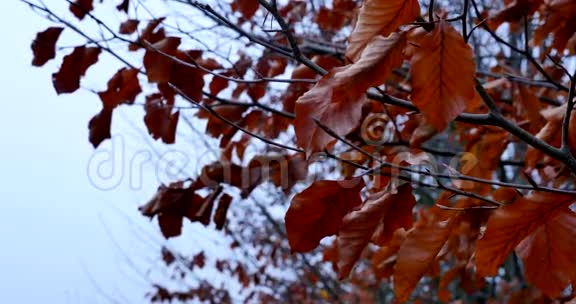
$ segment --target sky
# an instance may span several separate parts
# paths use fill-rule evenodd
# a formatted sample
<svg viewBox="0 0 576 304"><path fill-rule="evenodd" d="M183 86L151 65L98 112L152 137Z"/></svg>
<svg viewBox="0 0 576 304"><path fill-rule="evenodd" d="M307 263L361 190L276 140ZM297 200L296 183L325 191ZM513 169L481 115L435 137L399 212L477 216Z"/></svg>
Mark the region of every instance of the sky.
<svg viewBox="0 0 576 304"><path fill-rule="evenodd" d="M0 30L3 40L0 52L0 83L2 107L0 111L0 247L0 303L140 303L155 278L162 278L148 270L161 268L158 263L159 248L164 242L156 226L138 213L137 207L145 203L154 193L159 183L174 177L163 162L153 159L160 150L160 158L189 162L189 157L211 157L190 154L190 145L175 146L169 150L155 143L153 149L146 144L141 108L123 109L114 114L112 129L114 140L105 143L96 152L88 141L88 120L100 110L100 102L95 94L83 89L73 94L57 96L51 84L51 74L57 70L59 62L53 60L41 68L31 67L32 54L29 46L37 33L52 24L29 10L27 6L17 0L0 1L0 11L5 12L0 20ZM217 252L221 239L217 234L203 233L176 240L168 245L192 252L200 247ZM101 70L96 66L88 72L88 85L103 85L114 71L109 69ZM45 1L66 11L65 1ZM194 171L194 163L186 163L187 168ZM109 67L107 62L101 66Z"/></svg>

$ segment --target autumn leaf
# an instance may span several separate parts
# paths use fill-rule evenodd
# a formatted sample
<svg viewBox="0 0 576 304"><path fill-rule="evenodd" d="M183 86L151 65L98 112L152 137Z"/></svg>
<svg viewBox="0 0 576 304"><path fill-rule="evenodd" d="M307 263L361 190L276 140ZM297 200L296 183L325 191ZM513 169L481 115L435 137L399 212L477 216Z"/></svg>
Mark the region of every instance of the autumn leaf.
<svg viewBox="0 0 576 304"><path fill-rule="evenodd" d="M136 31L140 21L136 19L128 19L120 24L119 31L117 31L121 34L128 35L132 34Z"/></svg>
<svg viewBox="0 0 576 304"><path fill-rule="evenodd" d="M532 92L530 88L524 85L520 84L515 84L519 94L518 99L520 107L525 114L528 119L530 123L531 129L536 132L542 128L544 124L544 119L540 113L541 107L541 103L537 96Z"/></svg>
<svg viewBox="0 0 576 304"><path fill-rule="evenodd" d="M218 204L218 205L214 214L213 221L215 223L217 231L218 230L222 230L226 222L227 215L228 209L232 201L232 197L229 195L224 193L220 198Z"/></svg>
<svg viewBox="0 0 576 304"><path fill-rule="evenodd" d="M436 25L433 31L424 35L416 42L418 46L415 50L410 63L413 89L412 100L417 107L422 111L428 122L439 131L444 130L449 123L473 103L478 102L475 96L475 64L472 49L464 41L460 33L447 22L441 19Z"/></svg>
<svg viewBox="0 0 576 304"><path fill-rule="evenodd" d="M111 134L110 130L112 117L112 109L103 108L100 113L91 118L88 125L89 131L89 140L95 149L106 139L110 138Z"/></svg>
<svg viewBox="0 0 576 304"><path fill-rule="evenodd" d="M294 124L298 145L310 153L321 151L336 140L315 123L316 119L325 126L339 135L345 135L358 125L361 117L361 106L364 100L365 91L370 87L379 85L385 81L395 67L400 66L403 60L403 51L406 44L406 33L394 33L387 37L376 37L367 46L358 62L348 66L335 68L321 78L315 86L299 98L296 102L295 111L296 117Z"/></svg>
<svg viewBox="0 0 576 304"><path fill-rule="evenodd" d="M164 143L171 144L175 143L175 137L179 116L179 112L171 113L171 108L164 104L161 99L159 94L148 95L144 108L145 112L144 121L148 129L148 131L155 140L161 138Z"/></svg>
<svg viewBox="0 0 576 304"><path fill-rule="evenodd" d="M170 72L169 82L180 90L181 90L184 95L195 101L201 101L203 95L204 79L203 81L204 72L198 68L192 66L195 62L200 63L205 62L201 57L201 52L193 50L187 51L177 51L175 57L184 62L189 63L189 65L180 64L178 63L172 64L172 69ZM171 87L169 91L173 91Z"/></svg>
<svg viewBox="0 0 576 304"><path fill-rule="evenodd" d="M240 12L245 19L249 20L254 16L257 11L259 7L259 3L258 0L234 0L232 3L232 10Z"/></svg>
<svg viewBox="0 0 576 304"><path fill-rule="evenodd" d="M431 216L428 218L421 218L409 232L397 253L397 260L394 269L394 290L397 301L402 302L406 301L421 278L431 266L437 255L445 244L449 237L454 219L450 218L441 221Z"/></svg>
<svg viewBox="0 0 576 304"><path fill-rule="evenodd" d="M356 25L349 39L349 44L345 55L355 62L360 56L362 51L373 38L379 35L383 36L387 36L398 29L402 25L412 22L420 15L420 7L417 0L368 0L363 2L363 6L361 7Z"/></svg>
<svg viewBox="0 0 576 304"><path fill-rule="evenodd" d="M142 91L138 78L139 71L136 69L126 68L122 68L113 75L113 77L108 81L106 90L98 93L99 96L105 108L112 109L123 103L127 103L129 104L133 103L138 94Z"/></svg>
<svg viewBox="0 0 576 304"><path fill-rule="evenodd" d="M127 14L128 13L129 5L130 0L122 0L122 2L116 6L116 8L118 11L122 11Z"/></svg>
<svg viewBox="0 0 576 304"><path fill-rule="evenodd" d="M377 231L380 225L386 225L383 219L391 219L394 215L396 208L407 209L404 205L413 206L414 202L414 198L412 194L412 188L408 183L399 187L395 193L384 191L371 195L364 203L360 209L351 212L344 217L342 224L339 230L337 239L339 259L338 264L338 274L339 278L346 278L360 257L361 253L370 242ZM404 224L398 223L393 223L388 229L399 228Z"/></svg>
<svg viewBox="0 0 576 304"><path fill-rule="evenodd" d="M131 51L135 51L141 48L142 41L147 41L148 43L153 44L165 38L165 32L163 28L156 30L157 28L165 19L163 16L162 18L152 19L147 25L141 33L138 40L139 43L133 43L129 44L128 49Z"/></svg>
<svg viewBox="0 0 576 304"><path fill-rule="evenodd" d="M387 244L374 253L371 260L373 270L375 277L379 280L390 277L393 274L394 266L398 258L397 254L400 247L406 237L407 233L403 228L396 230L391 241Z"/></svg>
<svg viewBox="0 0 576 304"><path fill-rule="evenodd" d="M61 27L50 27L42 32L37 33L36 37L31 44L31 48L33 52L34 56L32 61L32 65L38 67L43 66L47 62L55 57L56 53L55 48L56 43L62 32L65 29Z"/></svg>
<svg viewBox="0 0 576 304"><path fill-rule="evenodd" d="M165 82L169 81L171 78L172 65L175 64L173 60L167 56L174 56L180 43L181 39L178 37L168 37L153 44L145 53L143 61L146 72L148 77L148 81L152 83Z"/></svg>
<svg viewBox="0 0 576 304"><path fill-rule="evenodd" d="M569 208L564 208L557 214L535 229L531 234L518 244L516 251L523 261L527 280L542 291L551 298L555 298L561 295L564 290L576 276L576 259L574 259L574 252L576 252L576 232L573 227L576 227L576 215Z"/></svg>
<svg viewBox="0 0 576 304"><path fill-rule="evenodd" d="M158 222L161 232L166 239L172 238L180 235L182 230L183 218L179 213L171 211L167 211L169 212L164 212L158 215Z"/></svg>
<svg viewBox="0 0 576 304"><path fill-rule="evenodd" d="M504 22L518 22L522 20L525 16L530 16L534 14L538 9L543 2L543 0L514 0L509 2L506 7L495 14L489 17L487 23L490 29L494 31Z"/></svg>
<svg viewBox="0 0 576 304"><path fill-rule="evenodd" d="M343 218L351 209L361 204L360 190L364 187L364 183L361 177L357 177L349 180L335 181L317 181L293 198L285 217L287 236L290 247L292 252L307 252L312 250L317 247L321 239L327 236L336 234Z"/></svg>
<svg viewBox="0 0 576 304"><path fill-rule="evenodd" d="M98 61L98 57L101 52L101 49L96 47L89 47L81 46L74 48L72 53L64 57L62 64L58 72L52 74L53 85L57 93L58 94L71 93L77 90L80 86L80 78L85 75L87 69Z"/></svg>
<svg viewBox="0 0 576 304"><path fill-rule="evenodd" d="M552 43L551 47L561 52L564 50L570 39L576 32L575 27L574 14L576 14L576 3L568 0L550 0L545 2L544 9L541 15L542 22L540 26L534 31L532 43L534 45L539 45L545 38L553 37Z"/></svg>
<svg viewBox="0 0 576 304"><path fill-rule="evenodd" d="M530 195L516 199L514 203L504 206L495 211L489 218L484 235L477 241L476 258L477 274L484 276L491 276L497 274L498 269L516 246L527 237L535 233L535 231L552 223L564 209L574 202L576 197L570 195L566 195L549 193L534 193ZM525 242L524 247L526 251L528 245ZM559 238L565 236L559 235Z"/></svg>
<svg viewBox="0 0 576 304"><path fill-rule="evenodd" d="M87 14L93 10L93 0L77 0L75 1L70 3L69 8L70 12L80 20L82 20Z"/></svg>

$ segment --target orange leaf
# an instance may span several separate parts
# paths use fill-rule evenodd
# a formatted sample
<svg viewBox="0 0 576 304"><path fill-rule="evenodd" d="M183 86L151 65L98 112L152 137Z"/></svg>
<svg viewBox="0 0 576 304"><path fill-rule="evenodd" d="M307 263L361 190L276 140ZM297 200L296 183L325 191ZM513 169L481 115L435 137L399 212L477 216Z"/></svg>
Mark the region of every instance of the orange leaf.
<svg viewBox="0 0 576 304"><path fill-rule="evenodd" d="M420 46L415 49L411 62L412 86L413 84L412 101L422 111L427 120L431 124L439 131L444 130L449 122L474 103L479 101L475 98L475 66L472 49L464 41L460 33L444 20L440 20L434 30L421 37L416 43Z"/></svg>
<svg viewBox="0 0 576 304"><path fill-rule="evenodd" d="M408 298L410 294L422 277L431 266L437 255L444 245L449 237L454 220L450 218L444 221L439 221L433 218L422 218L408 234L401 246L397 254L398 257L394 269L394 289L396 298L399 302L403 302Z"/></svg>
<svg viewBox="0 0 576 304"><path fill-rule="evenodd" d="M388 38L378 37L374 38L365 49L359 61L351 65L335 68L321 78L317 84L296 101L295 111L296 117L294 124L298 145L308 152L314 152L321 151L336 140L319 127L314 120L315 118L337 134L344 135L351 131L358 125L361 118L361 106L364 100L365 91L370 87L382 84L390 74L393 69L401 65L403 58L403 50L406 44L406 33L393 33Z"/></svg>
<svg viewBox="0 0 576 304"><path fill-rule="evenodd" d="M365 186L362 177L357 177L349 180L333 181L317 181L293 198L285 217L287 236L290 247L292 252L307 252L312 250L317 247L321 239L337 233L343 218L351 209L361 204L360 190Z"/></svg>
<svg viewBox="0 0 576 304"><path fill-rule="evenodd" d="M373 235L372 241L378 245L382 246L391 241L394 233L399 229L403 228L408 231L413 225L413 209L416 204L416 200L412 194L412 188L410 184L406 184L399 189L399 193L395 196L398 200L383 213L381 221Z"/></svg>
<svg viewBox="0 0 576 304"><path fill-rule="evenodd" d="M555 219L558 215L561 212L575 200L574 196L546 193L534 193L529 196L519 198L513 203L502 207L495 211L490 217L487 224L486 230L482 238L478 240L476 252L476 263L478 275L489 276L496 275L500 266L518 244L537 229Z"/></svg>
<svg viewBox="0 0 576 304"><path fill-rule="evenodd" d="M514 84L517 86L519 94L519 104L526 116L530 122L531 129L536 131L541 129L544 124L544 119L540 113L541 107L541 103L537 96L532 92L530 88L524 85L518 84Z"/></svg>
<svg viewBox="0 0 576 304"><path fill-rule="evenodd" d="M495 31L503 22L518 22L522 20L526 16L530 16L535 13L543 2L543 0L515 0L510 2L507 6L496 14L492 16L488 19L487 23L491 30Z"/></svg>
<svg viewBox="0 0 576 304"><path fill-rule="evenodd" d="M174 61L166 56L167 55L174 56L177 49L180 44L181 40L179 37L167 37L155 43L151 47L151 49L146 51L143 60L144 67L145 67L149 82L166 82L170 80L172 68ZM161 54L155 50L157 50L166 54Z"/></svg>
<svg viewBox="0 0 576 304"><path fill-rule="evenodd" d="M526 279L548 296L552 298L558 297L576 275L576 259L573 258L576 251L576 215L569 208L563 208L559 213L552 216L543 224L538 227L517 246L516 250L519 256L523 259L525 271Z"/></svg>
<svg viewBox="0 0 576 304"><path fill-rule="evenodd" d="M385 218L389 219L395 209L403 206L404 204L411 205L414 200L412 193L412 188L408 183L399 187L396 193L392 193L383 191L370 196L367 199L359 210L353 211L344 217L342 224L338 233L338 249L339 257L338 266L339 278L346 278L359 258L362 252L369 243L380 225L382 225Z"/></svg>
<svg viewBox="0 0 576 304"><path fill-rule="evenodd" d="M31 48L33 52L34 56L32 61L32 65L38 67L42 66L48 61L54 58L56 53L55 49L55 45L58 39L64 28L60 27L48 27L45 31L37 33L36 37L31 44Z"/></svg>
<svg viewBox="0 0 576 304"><path fill-rule="evenodd" d="M355 62L359 58L362 51L373 38L379 35L386 36L395 31L402 25L406 24L415 20L420 14L420 7L417 0L366 0L360 10L356 25L350 37L348 47L346 52L346 56Z"/></svg>
<svg viewBox="0 0 576 304"><path fill-rule="evenodd" d="M372 264L372 268L376 279L381 280L381 279L390 277L393 273L393 269L397 259L397 253L402 243L406 237L407 233L404 229L398 229L394 234L392 240L387 245L382 247L377 251L373 255L371 260Z"/></svg>
<svg viewBox="0 0 576 304"><path fill-rule="evenodd" d="M77 90L80 86L80 79L85 73L89 67L98 61L98 57L101 52L101 49L96 47L91 47L79 46L81 47L76 47L72 53L64 57L63 62L58 72L52 75L53 86L58 94L67 93L71 93Z"/></svg>

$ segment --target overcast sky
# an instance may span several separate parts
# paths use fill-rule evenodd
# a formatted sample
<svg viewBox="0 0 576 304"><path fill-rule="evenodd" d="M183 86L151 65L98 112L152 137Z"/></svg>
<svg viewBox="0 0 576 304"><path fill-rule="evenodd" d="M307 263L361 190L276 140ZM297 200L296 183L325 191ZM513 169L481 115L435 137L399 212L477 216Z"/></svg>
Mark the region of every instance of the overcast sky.
<svg viewBox="0 0 576 304"><path fill-rule="evenodd" d="M138 214L137 207L147 201L163 178L158 162L146 165L143 173L130 171L127 167L110 175L110 164L105 161L113 151L127 160L143 158L154 153L142 139L142 109L123 110L115 113L112 132L121 134L114 146L107 142L96 153L88 141L87 121L100 110L100 102L95 95L85 90L69 95L56 96L51 84L51 74L57 70L60 61L53 60L41 68L33 68L30 64L32 57L30 45L36 33L52 24L30 12L27 6L17 0L0 1L0 11L4 12L0 22L2 37L0 63L1 110L0 117L0 244L0 303L109 303L108 295L114 297L120 303L140 303L151 282L146 276L150 267L160 268L158 262L159 246L163 241L155 225ZM187 244L216 248L219 241L218 235L205 233L174 241L184 251ZM87 83L103 86L114 70L101 70L96 66L87 73L92 77ZM65 1L44 1L52 6L66 10ZM182 158L177 146L175 151L167 152L170 157ZM101 165L102 173L95 175L94 170Z"/></svg>

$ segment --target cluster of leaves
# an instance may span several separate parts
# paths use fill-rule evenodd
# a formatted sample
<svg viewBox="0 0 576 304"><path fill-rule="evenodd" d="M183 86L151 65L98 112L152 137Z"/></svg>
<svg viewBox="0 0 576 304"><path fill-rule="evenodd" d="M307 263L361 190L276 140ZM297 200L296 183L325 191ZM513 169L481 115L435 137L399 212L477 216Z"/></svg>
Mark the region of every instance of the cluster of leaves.
<svg viewBox="0 0 576 304"><path fill-rule="evenodd" d="M576 52L576 3L570 0L460 1L374 0L335 0L329 5L315 5L316 1L235 0L215 8L196 1L173 1L197 10L224 31L213 30L214 36L239 35L249 51L217 60L212 49L184 48L187 32L168 33L170 17L155 18L141 27L141 20L127 17L117 31L107 28L114 39L123 42L130 51L142 51L142 69L134 66L94 38L65 56L52 80L57 94L76 92L83 76L105 50L125 64L98 94L103 109L89 121L90 141L96 148L111 135L112 112L120 105L133 105L143 92L140 82L152 84L154 89L144 97L144 123L152 138L173 145L184 106L176 104L180 98L196 118L206 124L205 133L219 142L220 160L206 165L199 176L159 187L155 196L140 209L143 215L156 218L166 239L180 235L184 218L228 232L250 225L238 218L235 226L227 223L227 215L235 200L246 199L260 185L269 182L287 195L294 194L285 217L285 235L291 253L308 253L322 246L323 261L330 263L338 278L350 282L352 292L339 289L319 271L308 282L322 287L312 290L295 283L288 288L298 301L331 300L352 299L375 302L381 280L391 284L397 302L409 301L411 295L422 300L488 299L522 303L573 298L569 287L576 282L576 260L571 257L576 241L576 216L570 207L576 200L574 186L576 135L573 119L576 75L565 68ZM34 66L41 66L56 56L56 44L65 27L83 33L47 8L33 3L29 4L65 25L40 32L32 44ZM188 292L172 293L159 286L152 300L190 299L212 300L203 285ZM93 1L70 1L70 11L79 19L95 19ZM340 166L311 177L309 168L331 162ZM242 285L259 284L259 275L249 276L235 268ZM419 281L436 290L433 296L417 288ZM267 235L252 235L252 242L264 246ZM116 8L128 15L131 1L125 0ZM221 290L211 291L221 301L231 300ZM276 234L284 236L284 230L269 218ZM339 180L324 180L321 176L337 172ZM316 179L303 192L294 186ZM246 154L247 147L262 147L261 153ZM281 255L271 255L263 260L273 264ZM278 300L262 292L260 301ZM273 250L284 245L281 241L274 243ZM282 283L270 279L272 287ZM331 236L332 243L321 242Z"/></svg>

